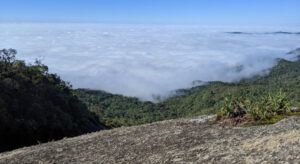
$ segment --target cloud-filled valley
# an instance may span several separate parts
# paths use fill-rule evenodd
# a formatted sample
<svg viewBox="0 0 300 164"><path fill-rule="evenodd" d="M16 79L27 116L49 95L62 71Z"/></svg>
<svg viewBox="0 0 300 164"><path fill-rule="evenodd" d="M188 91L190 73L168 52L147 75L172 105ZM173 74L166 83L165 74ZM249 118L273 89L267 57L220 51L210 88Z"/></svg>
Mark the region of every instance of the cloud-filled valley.
<svg viewBox="0 0 300 164"><path fill-rule="evenodd" d="M276 58L295 59L294 55L285 53L300 47L299 31L294 29L250 28L216 28L189 26L127 25L73 24L0 24L0 48L14 48L18 50L18 58L32 63L37 57L50 68L50 72L57 73L65 80L70 81L75 88L84 88L99 89L128 96L135 96L145 100L152 100L152 94L168 96L171 91L178 89L191 87L194 80L208 81L216 80L227 81L233 81L245 77L249 77L273 66ZM241 31L252 35L236 35L230 31ZM289 32L289 36L284 33L273 33L280 30Z"/></svg>

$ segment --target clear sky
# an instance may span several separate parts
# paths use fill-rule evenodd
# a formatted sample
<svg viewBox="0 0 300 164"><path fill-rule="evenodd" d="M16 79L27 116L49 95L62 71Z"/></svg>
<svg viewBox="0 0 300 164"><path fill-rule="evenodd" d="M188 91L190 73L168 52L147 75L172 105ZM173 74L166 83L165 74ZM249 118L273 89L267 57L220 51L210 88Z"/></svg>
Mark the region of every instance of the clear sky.
<svg viewBox="0 0 300 164"><path fill-rule="evenodd" d="M57 22L80 23L100 23L133 24L184 24L207 25L219 26L223 25L228 26L246 26L250 25L259 26L300 26L300 0L0 0L1 9L0 10L0 22Z"/></svg>

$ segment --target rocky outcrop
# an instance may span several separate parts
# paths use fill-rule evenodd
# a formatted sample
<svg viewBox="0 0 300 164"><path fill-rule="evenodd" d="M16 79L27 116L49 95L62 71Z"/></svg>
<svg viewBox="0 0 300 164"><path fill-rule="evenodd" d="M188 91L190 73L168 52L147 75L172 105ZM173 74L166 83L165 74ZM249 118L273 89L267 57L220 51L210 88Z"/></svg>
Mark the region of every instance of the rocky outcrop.
<svg viewBox="0 0 300 164"><path fill-rule="evenodd" d="M189 163L288 163L296 163L300 161L300 117L293 116L282 120L275 124L270 125L247 127L224 127L208 122L204 122L203 119L212 119L211 117L173 120L159 122L151 124L110 130L106 130L81 136L24 148L13 151L0 154L0 163L86 163Z"/></svg>

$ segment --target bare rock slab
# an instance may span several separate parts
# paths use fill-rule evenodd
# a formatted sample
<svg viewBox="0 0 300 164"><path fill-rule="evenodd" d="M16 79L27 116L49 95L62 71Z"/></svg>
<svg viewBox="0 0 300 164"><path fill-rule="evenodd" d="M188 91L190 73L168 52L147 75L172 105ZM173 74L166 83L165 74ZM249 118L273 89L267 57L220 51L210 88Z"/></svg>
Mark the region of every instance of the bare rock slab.
<svg viewBox="0 0 300 164"><path fill-rule="evenodd" d="M300 163L300 117L290 117L282 120L276 124L270 125L247 127L224 127L208 123L214 117L206 116L196 118L172 120L159 122L145 125L102 131L81 136L24 148L0 154L0 163L6 164L9 163L15 164L20 163L39 163L43 164L54 163L250 163Z"/></svg>

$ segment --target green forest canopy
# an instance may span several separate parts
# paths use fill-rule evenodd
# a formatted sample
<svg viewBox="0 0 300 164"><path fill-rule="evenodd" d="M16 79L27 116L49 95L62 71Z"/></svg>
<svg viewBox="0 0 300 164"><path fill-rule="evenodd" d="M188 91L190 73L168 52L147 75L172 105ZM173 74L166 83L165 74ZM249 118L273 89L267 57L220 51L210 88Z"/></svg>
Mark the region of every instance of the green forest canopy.
<svg viewBox="0 0 300 164"><path fill-rule="evenodd" d="M28 65L23 61L15 59L16 50L11 49L7 50L0 50L0 136L0 151L8 150L27 145L36 144L38 141L43 142L62 138L68 136L73 136L105 128L98 120L94 113L90 112L87 108L85 104L80 101L77 97L72 94L70 84L60 79L60 77L55 74L48 73L48 67L37 61L32 65Z"/></svg>

